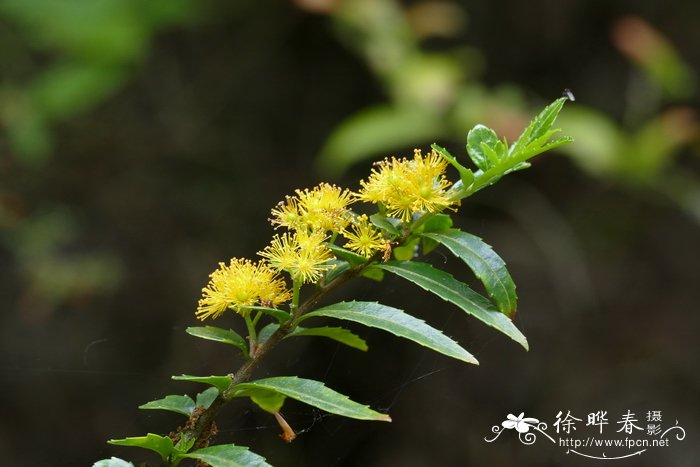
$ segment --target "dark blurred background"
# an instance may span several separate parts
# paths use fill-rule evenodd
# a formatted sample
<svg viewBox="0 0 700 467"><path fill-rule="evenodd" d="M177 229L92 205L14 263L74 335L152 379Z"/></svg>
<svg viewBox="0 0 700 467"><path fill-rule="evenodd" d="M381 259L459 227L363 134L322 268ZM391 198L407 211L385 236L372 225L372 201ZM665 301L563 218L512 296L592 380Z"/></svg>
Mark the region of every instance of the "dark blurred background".
<svg viewBox="0 0 700 467"><path fill-rule="evenodd" d="M459 226L486 239L507 262L519 289L520 305L516 321L531 342L529 352L438 299L395 278L353 284L336 297L375 300L402 308L444 330L477 356L480 367L465 365L378 331L353 327L369 341L368 354L312 337L289 342L257 373L323 379L329 386L392 416L394 423L382 424L329 417L289 400L284 416L301 435L290 446L280 441L275 420L241 400L220 416L218 441L247 445L277 466L545 466L596 465L596 461L573 456L543 440L525 447L509 432L490 445L483 440L511 412L552 422L560 409L579 416L607 409L612 427L622 412L663 411L663 426L677 422L687 430L687 439L617 463L622 466L696 466L700 455L699 275L700 169L697 116L700 60L699 1L477 1L303 0L275 2L196 0L1 0L0 5L0 341L2 345L0 455L4 466L82 466L110 456L155 463L147 451L106 445L106 439L172 431L183 421L178 415L137 410L139 404L171 394L194 393L203 387L170 380L170 374L227 374L240 363L233 351L186 335L202 287L219 260L256 255L272 233L268 210L291 191L327 180L355 190L374 160L438 142L461 156L467 129L482 121L513 139L536 111L570 87L577 100L566 107L558 125L577 142L467 200L456 217ZM432 260L467 282L470 276L461 264L438 250ZM212 324L239 327L232 314Z"/></svg>

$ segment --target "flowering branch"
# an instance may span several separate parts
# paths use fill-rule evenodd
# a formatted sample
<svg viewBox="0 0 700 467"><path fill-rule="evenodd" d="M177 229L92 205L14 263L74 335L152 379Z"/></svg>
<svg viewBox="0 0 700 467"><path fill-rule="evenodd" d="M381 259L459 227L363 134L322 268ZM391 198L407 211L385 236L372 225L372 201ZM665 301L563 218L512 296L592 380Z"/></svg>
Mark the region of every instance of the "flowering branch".
<svg viewBox="0 0 700 467"><path fill-rule="evenodd" d="M209 326L188 328L186 332L201 338L236 346L245 359L236 372L223 376L177 376L172 379L200 382L213 386L197 395L196 400L186 396L171 396L144 404L141 408L173 411L187 416L187 422L174 433L110 440L112 444L143 447L159 453L165 465L174 466L187 457L217 467L232 464L269 466L263 457L235 444L209 446L217 432L215 419L220 410L234 398L247 397L258 407L274 416L283 430L282 438L289 442L297 436L279 412L288 397L334 414L362 420L391 421L390 417L358 403L316 381L292 376L251 380L254 371L283 340L295 336L323 336L360 350L368 350L364 339L341 327L301 327L320 317L349 321L384 330L447 356L469 363L479 363L470 353L440 331L404 311L374 302L342 302L317 308L324 297L353 278L361 276L381 281L387 272L403 278L463 310L467 314L496 329L527 349L527 340L512 322L517 303L514 283L501 258L478 237L454 228L447 211L455 211L463 199L514 171L529 167L529 158L571 140L567 138L549 142L557 130L551 128L564 103L563 97L541 111L512 146L497 138L494 132L480 124L468 133L467 149L476 171L466 168L444 149L435 145L427 155L416 149L412 159L394 157L378 162L357 193L325 183L311 189L299 190L272 209L272 224L287 231L274 235L269 245L259 252L260 261L232 258L228 264L220 263L205 286L195 314L199 320L218 318L231 310L245 321L247 340L231 330ZM477 275L486 291L485 296L428 263L416 260L443 245ZM350 207L359 202L373 204L377 211L370 215L357 213ZM100 467L122 467L130 463L114 458L96 463ZM450 165L457 169L460 179L454 184L445 175ZM302 288L314 286L302 302Z"/></svg>

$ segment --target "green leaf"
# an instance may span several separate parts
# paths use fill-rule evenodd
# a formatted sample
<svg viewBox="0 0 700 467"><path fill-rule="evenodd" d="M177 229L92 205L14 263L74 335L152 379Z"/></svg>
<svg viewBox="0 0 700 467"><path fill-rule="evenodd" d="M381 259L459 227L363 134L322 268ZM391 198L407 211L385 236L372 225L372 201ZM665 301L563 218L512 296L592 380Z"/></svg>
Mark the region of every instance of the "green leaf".
<svg viewBox="0 0 700 467"><path fill-rule="evenodd" d="M446 230L452 227L453 223L452 219L449 215L443 214L436 214L431 216L428 220L426 220L422 227L422 232L438 232Z"/></svg>
<svg viewBox="0 0 700 467"><path fill-rule="evenodd" d="M500 141L494 130L483 125L479 124L474 127L468 132L467 139L467 151L475 165L481 170L485 172L499 161L501 156L496 149Z"/></svg>
<svg viewBox="0 0 700 467"><path fill-rule="evenodd" d="M393 254L396 259L401 260L410 260L416 256L416 247L420 241L420 237L416 237L409 240L408 242L401 246L393 249Z"/></svg>
<svg viewBox="0 0 700 467"><path fill-rule="evenodd" d="M469 314L480 320L486 324L502 332L528 350L528 344L526 338L515 326L512 321L492 305L488 300L471 289L465 284L458 281L450 274L435 268L426 263L414 262L399 262L393 261L379 266L386 270L402 277L437 295L444 300L453 303Z"/></svg>
<svg viewBox="0 0 700 467"><path fill-rule="evenodd" d="M193 336L212 341L229 344L239 348L246 356L248 352L248 348L244 339L238 334L232 330L229 330L212 326L206 326L204 327L188 327L186 330L187 333Z"/></svg>
<svg viewBox="0 0 700 467"><path fill-rule="evenodd" d="M114 457L109 458L111 459L106 459L98 461L93 464L93 467L134 467L133 463Z"/></svg>
<svg viewBox="0 0 700 467"><path fill-rule="evenodd" d="M343 302L328 306L303 315L299 320L302 321L313 317L322 316L351 321L375 328L381 329L400 337L405 338L442 354L470 363L478 364L477 360L468 352L440 331L430 326L424 322L398 309L374 302Z"/></svg>
<svg viewBox="0 0 700 467"><path fill-rule="evenodd" d="M433 251L433 250L439 246L438 242L432 239L427 237L423 237L422 240L422 249L423 255L426 255Z"/></svg>
<svg viewBox="0 0 700 467"><path fill-rule="evenodd" d="M333 244L328 243L328 248L339 258L346 261L351 267L355 267L366 263L368 259L363 256Z"/></svg>
<svg viewBox="0 0 700 467"><path fill-rule="evenodd" d="M329 283L347 271L351 269L351 265L347 261L341 260L332 260L327 263L334 266L333 268L327 271L323 279L325 284Z"/></svg>
<svg viewBox="0 0 700 467"><path fill-rule="evenodd" d="M272 334L278 330L280 325L275 323L269 323L261 329L258 333L257 338L258 344L262 344L268 340Z"/></svg>
<svg viewBox="0 0 700 467"><path fill-rule="evenodd" d="M209 384L215 387L222 393L227 389L231 382L231 376L202 376L183 375L179 376L172 376L172 380L183 381L189 381L198 382L202 383Z"/></svg>
<svg viewBox="0 0 700 467"><path fill-rule="evenodd" d="M172 441L169 437L165 437L150 433L143 437L132 437L121 439L115 439L107 441L109 444L125 446L139 447L157 452L161 456L163 460L166 460L173 451L174 446Z"/></svg>
<svg viewBox="0 0 700 467"><path fill-rule="evenodd" d="M195 407L195 403L189 396L183 395L169 395L162 399L149 402L138 407L140 409L148 409L172 411L189 417L192 413Z"/></svg>
<svg viewBox="0 0 700 467"><path fill-rule="evenodd" d="M368 347L364 339L361 338L347 329L340 327L324 327L304 328L298 327L287 337L296 336L316 336L327 337L349 346L363 351L367 351Z"/></svg>
<svg viewBox="0 0 700 467"><path fill-rule="evenodd" d="M286 398L285 395L273 390L267 388L249 387L240 388L236 386L232 397L248 397L257 405L264 410L271 413L277 413L282 407Z"/></svg>
<svg viewBox="0 0 700 467"><path fill-rule="evenodd" d="M509 153L512 156L522 151L529 146L536 140L549 132L563 106L568 99L567 97L563 97L556 100L539 113L531 122L516 141L511 147ZM552 136L550 135L547 139Z"/></svg>
<svg viewBox="0 0 700 467"><path fill-rule="evenodd" d="M346 329L338 327L327 327L305 328L298 326L285 338L300 336L316 336L327 337L354 348L364 351L368 349L366 342L361 338L350 331ZM276 324L272 323L263 328L258 335L258 339L260 343L265 342L269 337L273 333L280 327Z"/></svg>
<svg viewBox="0 0 700 467"><path fill-rule="evenodd" d="M390 236L398 236L400 233L399 228L401 221L393 218L389 218L384 215L376 213L369 217L371 223L375 226L386 232Z"/></svg>
<svg viewBox="0 0 700 467"><path fill-rule="evenodd" d="M206 409L210 407L219 394L219 390L215 387L211 387L202 392L198 394L196 398L196 406L200 406Z"/></svg>
<svg viewBox="0 0 700 467"><path fill-rule="evenodd" d="M322 382L291 376L293 377L273 377L240 384L234 387L233 397L239 397L239 393L245 396L245 391L253 389L259 389L273 391L330 413L356 419L382 421L392 421L389 416L375 411L366 406L352 401L346 396L326 387Z"/></svg>
<svg viewBox="0 0 700 467"><path fill-rule="evenodd" d="M263 312L263 313L273 317L277 319L281 324L291 319L291 315L287 312L283 310L274 308L258 306L253 306L249 309Z"/></svg>
<svg viewBox="0 0 700 467"><path fill-rule="evenodd" d="M379 282L383 281L384 275L384 271L373 266L369 266L361 271L360 276Z"/></svg>
<svg viewBox="0 0 700 467"><path fill-rule="evenodd" d="M445 149L436 144L432 144L431 147L454 167L456 168L460 176L460 182L466 187L470 186L474 179L474 175L473 172L459 163L454 156L453 156Z"/></svg>
<svg viewBox="0 0 700 467"><path fill-rule="evenodd" d="M253 452L249 451L249 447L240 446L236 446L232 444L226 445L219 445L203 448L182 456L183 457L197 459L208 464L212 467L273 467L267 463L265 458Z"/></svg>
<svg viewBox="0 0 700 467"><path fill-rule="evenodd" d="M514 315L517 305L516 287L501 257L496 254L490 246L477 236L455 229L451 229L438 233L425 233L423 236L443 244L455 255L467 264L482 282L488 294L493 300L501 311L510 317Z"/></svg>

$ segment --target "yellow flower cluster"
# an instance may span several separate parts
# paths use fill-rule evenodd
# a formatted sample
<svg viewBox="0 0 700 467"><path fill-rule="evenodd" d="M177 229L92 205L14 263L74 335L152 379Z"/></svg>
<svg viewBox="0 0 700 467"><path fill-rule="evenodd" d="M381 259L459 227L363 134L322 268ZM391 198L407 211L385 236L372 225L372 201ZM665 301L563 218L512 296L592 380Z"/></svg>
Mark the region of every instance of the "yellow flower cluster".
<svg viewBox="0 0 700 467"><path fill-rule="evenodd" d="M445 177L445 172L448 165L447 161L434 151L423 157L421 150L415 149L413 159L397 158L386 159L378 163L367 180L361 181L361 188L356 197L363 201L383 204L387 209L390 216L399 218L405 223L412 219L413 214L425 212L438 212L459 203L448 196L447 191L451 184Z"/></svg>
<svg viewBox="0 0 700 467"><path fill-rule="evenodd" d="M373 226L366 215L358 216L348 208L355 201L371 202L383 206L389 216L399 218L404 222L410 222L414 214L437 212L458 204L447 195L451 183L444 177L448 162L434 151L424 157L420 150L415 150L413 159L387 159L377 164L367 180L362 180L359 194L324 182L312 189L296 190L294 196L288 196L271 211L273 226L287 228L288 232L274 236L270 244L258 254L265 259L257 262L233 258L228 266L220 262L219 268L211 274L209 284L203 290L203 297L199 302L196 314L199 319L220 316L227 308L245 316L256 305L276 307L291 299L292 294L277 273L285 270L296 284L317 283L333 266L334 255L327 243L339 234L346 239L344 247L369 259L382 250L386 260L390 252L390 242L379 229Z"/></svg>
<svg viewBox="0 0 700 467"><path fill-rule="evenodd" d="M226 309L232 309L238 313L244 315L249 312L250 307L258 305L270 307L277 307L291 298L291 294L285 283L269 265L262 261L255 263L244 259L232 258L229 265L219 262L219 268L212 273L208 285L202 290L203 296L199 301L196 316L201 320L210 317L215 318L223 314Z"/></svg>
<svg viewBox="0 0 700 467"><path fill-rule="evenodd" d="M268 260L271 266L277 270L283 270L289 273L293 280L305 283L315 283L321 278L324 272L335 267L328 262L335 258L326 243L327 238L322 231L313 231L309 233L304 229L273 236L271 244L258 254Z"/></svg>
<svg viewBox="0 0 700 467"><path fill-rule="evenodd" d="M353 196L351 192L327 183L323 183L310 190L296 190L296 196L289 196L272 211L273 218L271 220L272 224L295 230L305 229L337 232L343 229L349 222L350 214L348 207L353 201Z"/></svg>

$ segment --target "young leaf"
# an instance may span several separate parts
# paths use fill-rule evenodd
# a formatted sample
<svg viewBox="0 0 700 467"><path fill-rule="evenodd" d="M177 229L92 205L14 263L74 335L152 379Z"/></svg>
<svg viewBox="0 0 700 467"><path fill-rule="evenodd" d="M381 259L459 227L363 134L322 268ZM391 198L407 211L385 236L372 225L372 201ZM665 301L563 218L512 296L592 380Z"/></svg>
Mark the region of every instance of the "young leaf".
<svg viewBox="0 0 700 467"><path fill-rule="evenodd" d="M109 458L111 459L106 459L98 461L93 464L93 467L134 467L134 464L126 461L122 459L114 457Z"/></svg>
<svg viewBox="0 0 700 467"><path fill-rule="evenodd" d="M432 144L431 148L439 154L446 160L454 167L456 168L460 176L460 181L465 187L469 187L474 180L474 176L473 172L459 163L454 156L453 156L445 149L436 144Z"/></svg>
<svg viewBox="0 0 700 467"><path fill-rule="evenodd" d="M512 318L517 306L517 297L514 283L506 267L505 263L493 250L490 246L477 236L455 229L451 229L437 233L425 233L423 236L445 245L451 252L467 264L482 282L488 294L494 301L500 310L508 316Z"/></svg>
<svg viewBox="0 0 700 467"><path fill-rule="evenodd" d="M267 463L265 458L253 452L249 451L249 447L240 446L236 446L232 444L226 445L217 445L204 448L198 450L181 456L187 458L197 459L213 467L273 467Z"/></svg>
<svg viewBox="0 0 700 467"><path fill-rule="evenodd" d="M364 339L361 338L347 329L339 327L326 327L304 328L298 327L288 336L318 336L327 337L349 346L363 351L367 351L368 347Z"/></svg>
<svg viewBox="0 0 700 467"><path fill-rule="evenodd" d="M275 392L315 407L330 413L356 419L380 421L392 421L389 416L375 411L364 405L354 402L346 396L326 387L322 382L291 376L293 377L273 377L240 384L234 387L233 397L246 396L246 391L262 389Z"/></svg>
<svg viewBox="0 0 700 467"><path fill-rule="evenodd" d="M469 363L478 364L477 360L469 353L453 340L446 336L440 331L430 326L423 321L405 313L401 310L374 302L343 302L328 306L303 315L299 321L318 316L323 316L357 322L364 325L384 330L398 336L412 341L448 356Z"/></svg>
<svg viewBox="0 0 700 467"><path fill-rule="evenodd" d="M495 150L496 146L500 141L494 130L483 125L479 124L474 127L468 132L467 139L467 151L474 164L482 171L486 171L498 162L500 154ZM485 153L491 149L491 156Z"/></svg>
<svg viewBox="0 0 700 467"><path fill-rule="evenodd" d="M471 289L465 284L456 280L453 276L426 263L414 262L401 262L393 261L379 266L388 271L400 276L435 294L444 300L453 303L469 314L505 334L528 350L528 344L525 337L506 316L493 306L488 300Z"/></svg>
<svg viewBox="0 0 700 467"><path fill-rule="evenodd" d="M145 409L164 410L179 413L188 417L191 415L195 407L195 403L189 396L183 395L169 395L162 399L149 402L138 407L140 409Z"/></svg>
<svg viewBox="0 0 700 467"><path fill-rule="evenodd" d="M213 402L219 395L219 390L215 387L211 387L200 393L196 397L196 406L200 406L206 409L210 407Z"/></svg>
<svg viewBox="0 0 700 467"><path fill-rule="evenodd" d="M549 132L548 140L552 135L551 128L558 115L562 109L564 104L569 98L563 97L556 100L544 109L534 118L516 141L510 148L509 154L513 155L521 151L532 144L536 140Z"/></svg>
<svg viewBox="0 0 700 467"><path fill-rule="evenodd" d="M179 376L172 376L172 380L183 381L190 381L203 383L211 385L218 389L218 391L223 393L228 387L231 382L231 376L202 376L183 375Z"/></svg>
<svg viewBox="0 0 700 467"><path fill-rule="evenodd" d="M393 254L396 259L401 260L411 260L416 254L416 247L420 241L420 237L416 237L411 239L406 243L402 246L393 249Z"/></svg>
<svg viewBox="0 0 700 467"><path fill-rule="evenodd" d="M132 437L121 439L115 439L107 441L109 444L125 446L139 447L157 452L161 456L163 460L166 460L173 451L174 446L172 441L169 437L165 437L150 433L142 437Z"/></svg>
<svg viewBox="0 0 700 467"><path fill-rule="evenodd" d="M244 339L234 331L211 326L205 326L203 327L189 327L185 330L190 335L204 339L228 344L237 347L242 351L244 355L247 355L248 351L247 345Z"/></svg>

